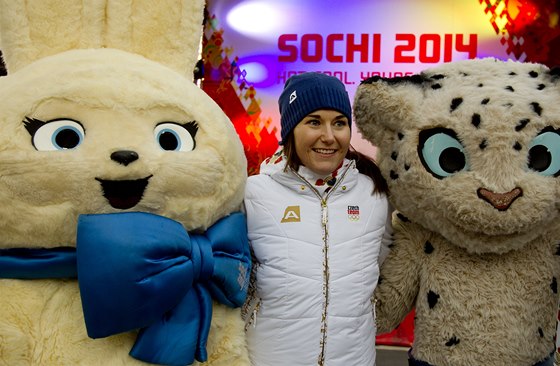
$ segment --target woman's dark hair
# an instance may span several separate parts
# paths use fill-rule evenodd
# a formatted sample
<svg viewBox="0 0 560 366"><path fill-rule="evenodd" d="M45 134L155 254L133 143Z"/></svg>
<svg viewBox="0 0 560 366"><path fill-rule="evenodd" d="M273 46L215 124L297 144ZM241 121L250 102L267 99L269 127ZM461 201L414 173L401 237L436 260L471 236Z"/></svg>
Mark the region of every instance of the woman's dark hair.
<svg viewBox="0 0 560 366"><path fill-rule="evenodd" d="M371 178L374 183L374 193L388 193L388 186L386 181L382 175L379 168L373 159L359 152L351 146L346 155L346 158L356 162L356 166L359 172ZM296 171L297 171L302 164L296 152L295 145L295 140L293 131L291 131L283 145L283 151L286 158L286 169L289 167Z"/></svg>

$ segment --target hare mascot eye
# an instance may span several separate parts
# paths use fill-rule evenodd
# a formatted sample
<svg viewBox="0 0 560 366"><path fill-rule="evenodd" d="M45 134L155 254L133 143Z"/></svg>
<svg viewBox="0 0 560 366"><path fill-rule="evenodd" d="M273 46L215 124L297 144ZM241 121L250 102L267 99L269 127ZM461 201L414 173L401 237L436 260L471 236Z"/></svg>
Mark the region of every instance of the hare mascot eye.
<svg viewBox="0 0 560 366"><path fill-rule="evenodd" d="M180 124L172 122L164 122L155 127L154 134L157 142L162 149L168 151L193 151L196 145L195 138L198 127L196 123L192 122L185 124Z"/></svg>
<svg viewBox="0 0 560 366"><path fill-rule="evenodd" d="M35 119L28 118L24 124L32 136L32 142L35 148L39 151L47 151L68 150L77 148L83 141L85 136L85 132L83 127L79 122L68 119L58 119L45 122Z"/></svg>

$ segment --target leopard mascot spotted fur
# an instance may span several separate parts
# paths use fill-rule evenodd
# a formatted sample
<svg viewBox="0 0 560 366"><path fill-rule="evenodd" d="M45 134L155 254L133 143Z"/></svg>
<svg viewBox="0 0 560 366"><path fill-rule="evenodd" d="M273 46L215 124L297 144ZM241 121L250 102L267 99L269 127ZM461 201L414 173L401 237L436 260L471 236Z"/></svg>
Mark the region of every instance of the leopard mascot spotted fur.
<svg viewBox="0 0 560 366"><path fill-rule="evenodd" d="M394 243L381 271L381 278L376 297L379 332L391 331L412 309L416 310L414 343L409 355L413 365L462 366L482 365L509 366L551 365L555 347L556 311L560 270L560 81L560 70L551 70L544 65L486 58L444 64L415 75L398 78L373 78L366 80L359 86L354 102L356 122L363 136L378 147L377 160L390 188L390 199L396 209Z"/></svg>

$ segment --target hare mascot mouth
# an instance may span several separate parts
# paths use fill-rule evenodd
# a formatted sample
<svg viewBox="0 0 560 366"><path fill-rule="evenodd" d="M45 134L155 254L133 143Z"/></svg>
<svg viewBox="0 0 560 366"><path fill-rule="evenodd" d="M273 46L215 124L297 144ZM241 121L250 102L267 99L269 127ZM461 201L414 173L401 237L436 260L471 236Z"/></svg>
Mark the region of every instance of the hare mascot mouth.
<svg viewBox="0 0 560 366"><path fill-rule="evenodd" d="M145 190L148 185L148 180L153 176L151 175L141 179L131 180L106 180L99 178L95 178L102 186L104 196L112 207L118 209L128 209L137 205L142 198Z"/></svg>

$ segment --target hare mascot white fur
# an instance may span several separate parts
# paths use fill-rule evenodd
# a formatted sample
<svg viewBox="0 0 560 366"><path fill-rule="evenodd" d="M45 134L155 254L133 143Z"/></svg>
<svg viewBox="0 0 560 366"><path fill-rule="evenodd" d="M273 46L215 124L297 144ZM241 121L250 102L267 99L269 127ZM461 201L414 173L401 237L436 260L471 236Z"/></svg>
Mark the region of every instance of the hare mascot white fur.
<svg viewBox="0 0 560 366"><path fill-rule="evenodd" d="M130 365L151 364L183 365L201 362L211 365L245 365L249 364L239 307L246 294L250 262L243 215L234 211L240 210L246 178L246 161L240 141L225 113L191 80L202 31L204 0L148 0L0 0L0 40L8 75L0 79L0 365Z"/></svg>

